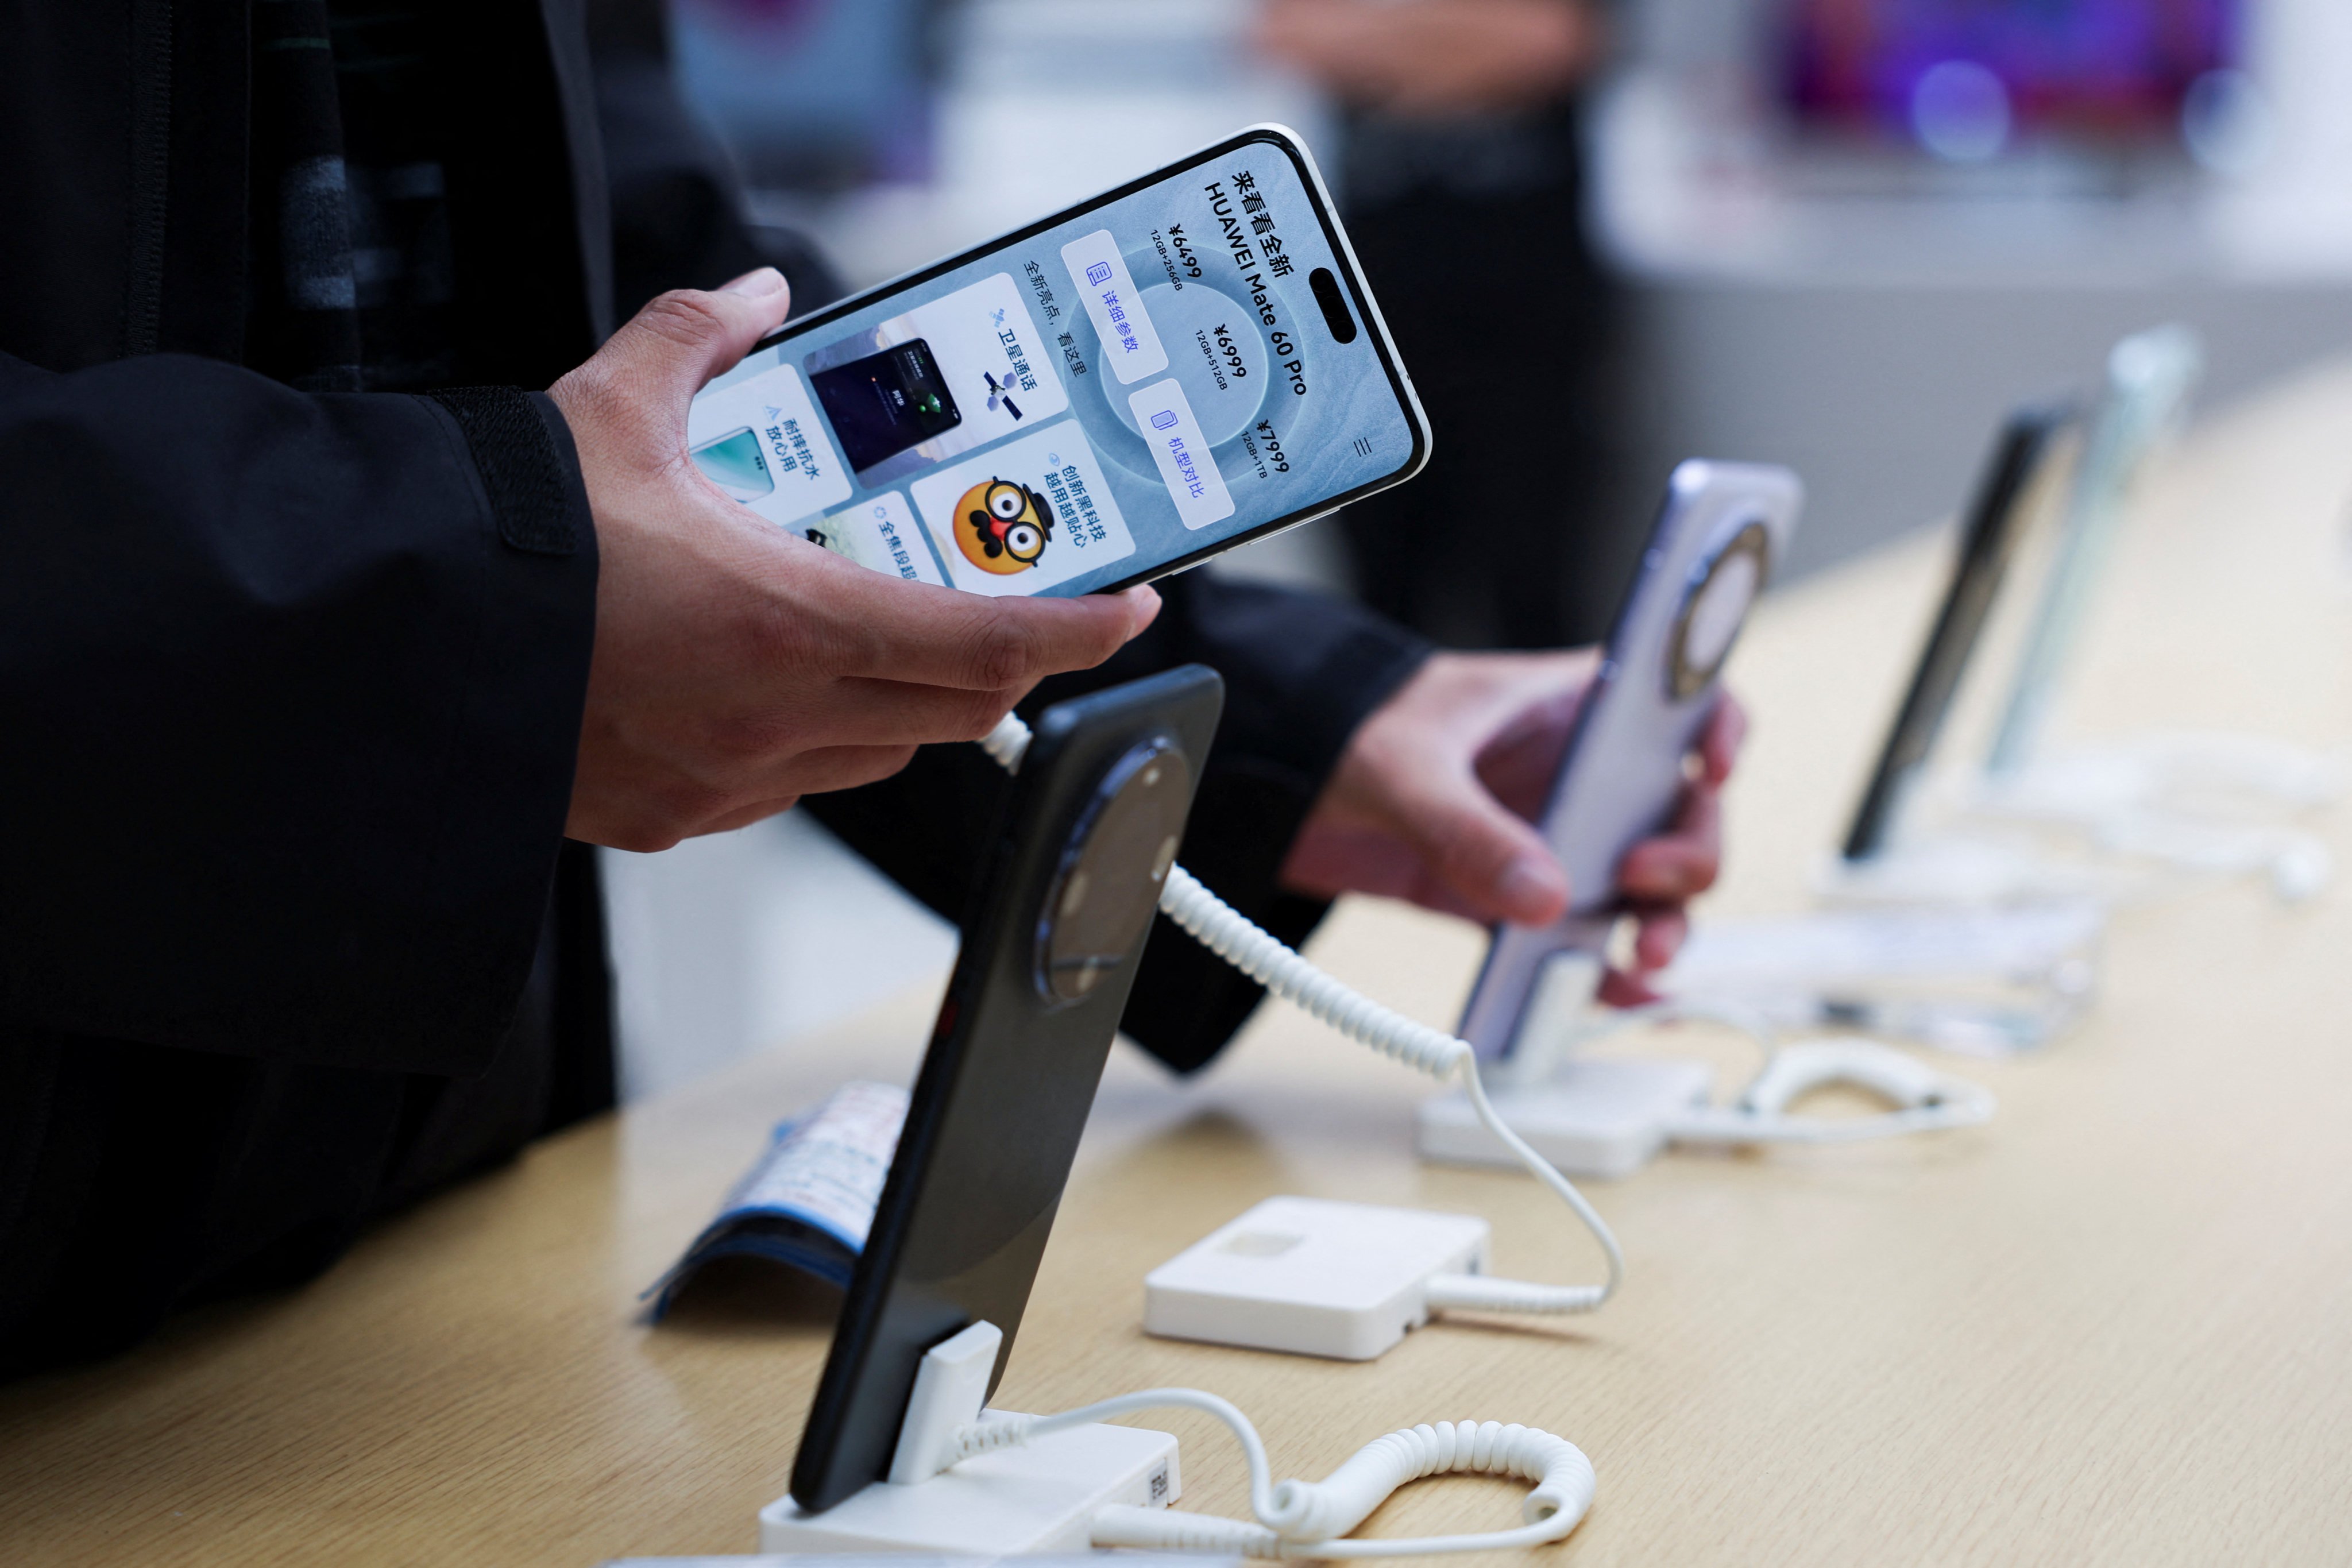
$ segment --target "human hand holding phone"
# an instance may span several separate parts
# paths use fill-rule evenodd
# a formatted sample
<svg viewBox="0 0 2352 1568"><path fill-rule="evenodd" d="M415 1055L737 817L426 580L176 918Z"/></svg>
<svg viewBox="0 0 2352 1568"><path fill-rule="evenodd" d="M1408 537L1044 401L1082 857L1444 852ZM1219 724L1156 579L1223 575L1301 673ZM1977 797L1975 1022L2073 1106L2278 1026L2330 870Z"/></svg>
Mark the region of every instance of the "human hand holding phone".
<svg viewBox="0 0 2352 1568"><path fill-rule="evenodd" d="M1360 727L1285 861L1284 887L1319 899L1351 891L1393 897L1476 921L1539 925L1559 919L1570 900L1569 879L1533 821L1540 816L1579 707L1599 664L1596 649L1539 653L1439 653ZM1639 921L1632 972L1609 976L1602 998L1619 1005L1648 999L1643 978L1669 963L1687 931L1683 905L1714 882L1721 861L1719 792L1733 768L1747 727L1743 710L1727 694L1719 700L1694 751L1696 764L1667 831L1636 845L1618 865L1618 890Z"/></svg>
<svg viewBox="0 0 2352 1568"><path fill-rule="evenodd" d="M1310 154L1291 132L1254 126L1129 183L790 323L701 388L688 415L689 458L754 516L883 574L992 597L1078 597L1147 583L1407 479L1432 449L1427 424L1345 240Z"/></svg>
<svg viewBox="0 0 2352 1568"><path fill-rule="evenodd" d="M921 742L978 739L1044 676L1097 665L1151 622L1160 600L1148 586L1108 596L992 599L875 574L752 516L713 484L687 455L688 408L694 393L784 320L790 295L781 274L764 268L712 292L678 290L653 301L588 361L549 390L574 436L596 531L600 558L595 637L567 836L634 851L661 849L688 837L729 829L787 809L802 794L849 787L896 773Z"/></svg>

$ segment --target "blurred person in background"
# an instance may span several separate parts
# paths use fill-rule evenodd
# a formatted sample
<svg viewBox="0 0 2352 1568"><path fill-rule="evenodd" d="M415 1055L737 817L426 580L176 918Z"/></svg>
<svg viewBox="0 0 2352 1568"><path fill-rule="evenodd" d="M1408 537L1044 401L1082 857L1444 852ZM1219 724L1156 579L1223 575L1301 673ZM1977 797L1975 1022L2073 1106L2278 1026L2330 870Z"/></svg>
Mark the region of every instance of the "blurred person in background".
<svg viewBox="0 0 2352 1568"><path fill-rule="evenodd" d="M1620 392L1612 331L1612 289L1583 232L1578 92L1601 60L1607 35L1597 0L1265 0L1257 26L1261 46L1328 90L1348 113L1341 200L1349 235L1437 434L1433 460L1418 481L1350 506L1339 518L1360 598L1381 613L1457 647L1548 647L1593 641L1604 635L1638 552L1642 518L1615 505L1611 409Z"/></svg>
<svg viewBox="0 0 2352 1568"><path fill-rule="evenodd" d="M1187 862L1242 911L1296 943L1341 890L1384 892L1483 920L1555 918L1569 889L1527 815L1539 796L1593 664L1589 654L1448 655L1356 605L1193 574L1113 597L992 600L876 574L761 521L703 479L684 450L689 397L788 315L787 267L824 292L806 247L749 229L724 160L680 104L654 0L478 0L459 14L416 0L17 0L0 68L0 1376L121 1349L190 1302L298 1283L330 1265L370 1221L614 1102L610 994L594 844L647 851L784 811L804 795L849 842L951 918L961 916L1008 779L971 744L1004 712L1193 659L1222 670L1229 695L1190 824ZM1260 999L1256 986L1181 934L1162 932L1140 968L1127 1032L1180 1071L1209 1060ZM1717 795L1738 738L1727 708L1674 829L1629 856L1619 886L1644 918L1635 971L1663 964L1717 864Z"/></svg>

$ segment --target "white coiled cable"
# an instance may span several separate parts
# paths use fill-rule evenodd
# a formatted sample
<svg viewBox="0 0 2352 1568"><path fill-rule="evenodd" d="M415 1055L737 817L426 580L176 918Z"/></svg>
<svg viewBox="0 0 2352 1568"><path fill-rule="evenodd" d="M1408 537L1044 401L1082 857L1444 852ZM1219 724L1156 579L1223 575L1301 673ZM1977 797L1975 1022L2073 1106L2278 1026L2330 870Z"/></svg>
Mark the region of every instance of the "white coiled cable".
<svg viewBox="0 0 2352 1568"><path fill-rule="evenodd" d="M1713 1022L1749 1037L1763 1053L1764 1066L1730 1105L1696 1107L1666 1120L1662 1130L1675 1143L1731 1146L1850 1143L1983 1125L1996 1114L1998 1101L1988 1089L1873 1041L1846 1038L1777 1043L1771 1023L1760 1010L1723 1000L1671 998L1589 1017L1567 1043L1577 1049L1631 1026L1653 1022ZM1828 1117L1790 1114L1789 1106L1810 1091L1834 1084L1863 1089L1892 1103L1893 1110L1867 1115Z"/></svg>
<svg viewBox="0 0 2352 1568"><path fill-rule="evenodd" d="M1622 1252L1611 1229L1577 1188L1503 1121L1487 1098L1473 1046L1373 1001L1326 973L1227 904L1180 866L1171 866L1160 890L1160 908L1178 926L1274 994L1298 1006L1343 1035L1442 1082L1459 1080L1481 1123L1531 1173L1570 1206L1602 1249L1608 1268L1604 1283L1590 1286L1553 1286L1511 1281L1491 1281L1510 1287L1513 1312L1569 1313L1596 1310L1615 1292L1624 1270ZM1008 713L980 744L1006 771L1016 771L1030 741L1030 728L1016 715Z"/></svg>
<svg viewBox="0 0 2352 1568"><path fill-rule="evenodd" d="M1457 1075L1459 1059L1473 1049L1466 1042L1422 1024L1357 992L1321 971L1235 910L1180 866L1171 866L1160 896L1160 907L1176 925L1263 986L1346 1036L1431 1077L1444 1080Z"/></svg>
<svg viewBox="0 0 2352 1568"><path fill-rule="evenodd" d="M1151 1408L1183 1407L1212 1415L1231 1429L1244 1455L1256 1523L1172 1510L1115 1505L1097 1511L1090 1534L1094 1545L1271 1558L1364 1558L1508 1549L1555 1542L1572 1531L1590 1508L1598 1483L1591 1464L1574 1444L1539 1429L1492 1422L1443 1422L1394 1431L1365 1446L1322 1482L1273 1481L1263 1441L1245 1415L1227 1401L1197 1389L1162 1388L1130 1394L1046 1417L997 1415L959 1432L951 1462L1020 1445L1048 1432ZM1344 1539L1400 1487L1414 1479L1452 1472L1514 1476L1536 1483L1522 1505L1523 1524L1515 1530L1450 1536L1366 1541Z"/></svg>

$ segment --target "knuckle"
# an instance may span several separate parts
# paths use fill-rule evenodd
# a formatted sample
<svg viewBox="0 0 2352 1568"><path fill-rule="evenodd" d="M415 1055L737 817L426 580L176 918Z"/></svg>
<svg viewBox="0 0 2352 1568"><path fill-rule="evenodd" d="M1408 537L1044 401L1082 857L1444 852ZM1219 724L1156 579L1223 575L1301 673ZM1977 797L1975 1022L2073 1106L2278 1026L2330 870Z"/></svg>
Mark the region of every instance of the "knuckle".
<svg viewBox="0 0 2352 1568"><path fill-rule="evenodd" d="M1013 700L1009 692L989 690L969 693L959 704L961 710L953 716L948 739L959 741L977 741L986 736L1013 707Z"/></svg>
<svg viewBox="0 0 2352 1568"><path fill-rule="evenodd" d="M1034 634L1006 604L993 600L980 615L971 636L965 668L973 685L992 691L1019 685L1032 678L1039 659Z"/></svg>
<svg viewBox="0 0 2352 1568"><path fill-rule="evenodd" d="M710 295L678 289L657 297L641 310L635 322L654 336L682 346L698 345L724 329L725 323Z"/></svg>

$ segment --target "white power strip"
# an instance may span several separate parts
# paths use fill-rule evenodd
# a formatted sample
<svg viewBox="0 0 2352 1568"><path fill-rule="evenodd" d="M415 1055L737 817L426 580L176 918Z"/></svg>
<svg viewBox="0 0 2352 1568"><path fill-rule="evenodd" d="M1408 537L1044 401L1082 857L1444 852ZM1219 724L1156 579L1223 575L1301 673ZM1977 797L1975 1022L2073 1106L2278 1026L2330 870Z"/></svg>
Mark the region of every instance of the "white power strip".
<svg viewBox="0 0 2352 1568"><path fill-rule="evenodd" d="M1428 1283L1433 1277L1483 1274L1487 1265L1489 1227L1483 1218L1297 1197L1276 1197L1263 1202L1146 1276L1145 1329L1154 1335L1358 1361L1376 1358L1429 1319Z"/></svg>

